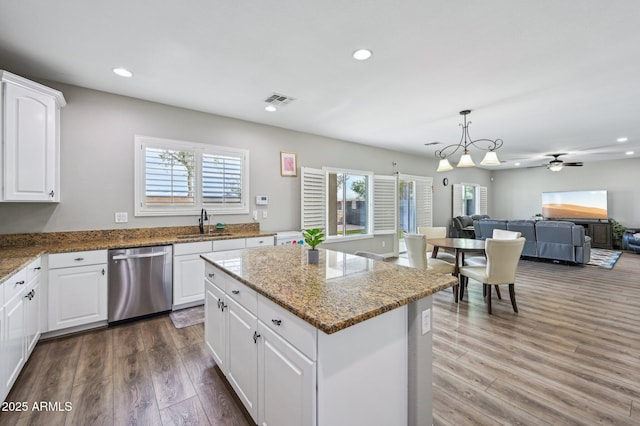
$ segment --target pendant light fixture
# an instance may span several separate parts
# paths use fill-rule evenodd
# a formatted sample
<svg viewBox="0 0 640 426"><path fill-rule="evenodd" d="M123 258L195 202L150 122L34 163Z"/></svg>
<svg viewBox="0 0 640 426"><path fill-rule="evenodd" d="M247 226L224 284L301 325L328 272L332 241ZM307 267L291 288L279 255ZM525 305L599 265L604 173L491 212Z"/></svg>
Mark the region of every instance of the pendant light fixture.
<svg viewBox="0 0 640 426"><path fill-rule="evenodd" d="M479 149L487 151L480 165L487 166L496 166L501 164L496 152L504 143L501 139L492 140L488 139L482 139L472 140L469 134L468 127L471 122L467 122L467 115L471 113L471 110L464 110L459 112L464 118L464 123L459 124L462 128L462 135L459 143L449 145L435 152L435 156L440 159L437 172L441 172L453 170L453 167L448 159L459 150L462 150L462 154L456 167L474 167L475 165L469 153L469 148L473 146ZM482 146L484 144L486 148Z"/></svg>

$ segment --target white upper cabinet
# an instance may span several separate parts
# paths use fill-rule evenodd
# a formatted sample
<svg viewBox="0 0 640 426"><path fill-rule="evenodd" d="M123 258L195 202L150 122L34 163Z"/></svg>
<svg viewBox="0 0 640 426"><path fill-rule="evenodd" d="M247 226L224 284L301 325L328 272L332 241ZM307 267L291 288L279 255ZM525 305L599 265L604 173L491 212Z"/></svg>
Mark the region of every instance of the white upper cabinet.
<svg viewBox="0 0 640 426"><path fill-rule="evenodd" d="M61 92L4 71L0 71L2 98L0 110L2 119L2 148L0 156L1 178L3 189L0 197L1 201L15 201L60 202L59 175L59 134L60 108L67 104Z"/></svg>

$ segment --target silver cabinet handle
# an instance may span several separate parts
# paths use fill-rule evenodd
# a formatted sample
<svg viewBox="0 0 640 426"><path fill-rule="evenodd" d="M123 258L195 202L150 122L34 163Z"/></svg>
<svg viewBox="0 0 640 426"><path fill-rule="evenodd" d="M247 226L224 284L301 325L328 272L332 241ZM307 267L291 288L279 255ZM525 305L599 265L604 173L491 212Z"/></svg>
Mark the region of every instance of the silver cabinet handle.
<svg viewBox="0 0 640 426"><path fill-rule="evenodd" d="M237 295L241 292L238 290L232 290L232 293L236 295Z"/></svg>
<svg viewBox="0 0 640 426"><path fill-rule="evenodd" d="M282 320L278 319L272 319L271 322L277 326L280 326L282 322Z"/></svg>

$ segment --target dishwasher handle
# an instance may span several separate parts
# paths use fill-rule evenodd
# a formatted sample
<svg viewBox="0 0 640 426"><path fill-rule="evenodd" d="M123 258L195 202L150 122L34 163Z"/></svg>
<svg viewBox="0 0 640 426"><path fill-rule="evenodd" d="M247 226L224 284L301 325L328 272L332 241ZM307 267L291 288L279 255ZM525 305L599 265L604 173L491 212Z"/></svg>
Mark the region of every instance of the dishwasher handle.
<svg viewBox="0 0 640 426"><path fill-rule="evenodd" d="M163 256L168 255L168 253L164 251L160 252L157 252L141 254L119 255L113 256L112 260L119 260L134 259L147 258Z"/></svg>

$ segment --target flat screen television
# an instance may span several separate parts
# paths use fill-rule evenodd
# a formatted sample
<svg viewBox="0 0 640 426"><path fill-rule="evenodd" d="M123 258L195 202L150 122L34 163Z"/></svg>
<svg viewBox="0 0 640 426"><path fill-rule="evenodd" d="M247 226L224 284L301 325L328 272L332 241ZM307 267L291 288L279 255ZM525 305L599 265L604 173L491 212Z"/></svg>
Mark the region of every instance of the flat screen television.
<svg viewBox="0 0 640 426"><path fill-rule="evenodd" d="M542 192L542 214L545 218L556 219L608 219L607 204L607 190L592 190L589 191Z"/></svg>

